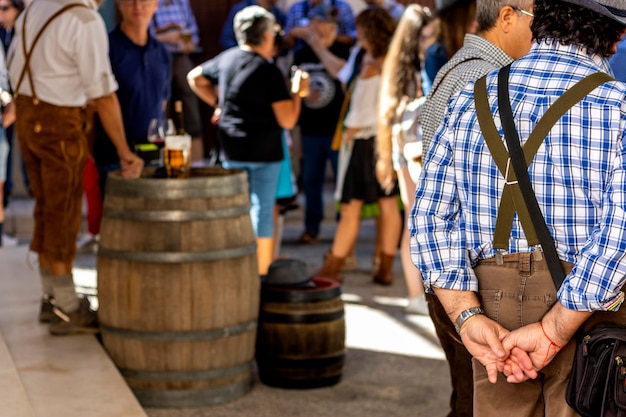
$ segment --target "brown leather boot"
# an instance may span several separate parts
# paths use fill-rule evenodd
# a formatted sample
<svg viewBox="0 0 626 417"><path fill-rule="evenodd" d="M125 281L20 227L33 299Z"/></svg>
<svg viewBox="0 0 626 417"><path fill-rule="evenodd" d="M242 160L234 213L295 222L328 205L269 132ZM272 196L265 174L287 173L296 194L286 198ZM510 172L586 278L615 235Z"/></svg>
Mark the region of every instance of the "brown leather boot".
<svg viewBox="0 0 626 417"><path fill-rule="evenodd" d="M343 279L343 276L341 276L341 272L345 259L334 256L330 250L325 255L324 260L324 264L319 270L314 273L314 276L319 277L325 277L336 281L341 283Z"/></svg>
<svg viewBox="0 0 626 417"><path fill-rule="evenodd" d="M380 257L380 263L378 269L373 277L374 284L375 283L388 286L393 283L393 277L392 272L395 255L391 255L385 254L381 252Z"/></svg>

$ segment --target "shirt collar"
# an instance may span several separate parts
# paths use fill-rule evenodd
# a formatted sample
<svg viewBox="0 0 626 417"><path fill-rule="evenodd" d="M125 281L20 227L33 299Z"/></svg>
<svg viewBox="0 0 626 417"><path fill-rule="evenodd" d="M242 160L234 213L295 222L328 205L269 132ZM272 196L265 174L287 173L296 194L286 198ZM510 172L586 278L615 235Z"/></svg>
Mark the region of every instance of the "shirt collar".
<svg viewBox="0 0 626 417"><path fill-rule="evenodd" d="M95 10L98 10L99 6L98 2L95 0L85 0L85 2L87 5L89 7Z"/></svg>
<svg viewBox="0 0 626 417"><path fill-rule="evenodd" d="M532 46L529 54L539 53L544 54L548 51L558 54L574 55L582 63L586 63L601 71L611 74L613 73L610 67L608 59L598 54L590 53L587 48L579 45L563 45L559 42L552 39L539 41Z"/></svg>
<svg viewBox="0 0 626 417"><path fill-rule="evenodd" d="M487 52L495 58L497 59L498 63L502 63L502 66L507 65L513 60L506 52L496 45L490 41L478 35L467 33L464 38L463 48L468 47L472 47L483 52L483 53Z"/></svg>

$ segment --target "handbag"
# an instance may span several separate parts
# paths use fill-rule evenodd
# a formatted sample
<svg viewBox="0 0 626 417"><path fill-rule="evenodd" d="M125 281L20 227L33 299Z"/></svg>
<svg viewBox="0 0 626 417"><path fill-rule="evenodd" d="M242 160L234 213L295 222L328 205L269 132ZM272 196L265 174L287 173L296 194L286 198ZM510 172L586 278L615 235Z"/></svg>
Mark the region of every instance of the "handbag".
<svg viewBox="0 0 626 417"><path fill-rule="evenodd" d="M610 322L602 322L595 325L585 332L579 331L577 335L577 342L575 355L566 392L566 402L583 417L622 417L626 415L626 327Z"/></svg>
<svg viewBox="0 0 626 417"><path fill-rule="evenodd" d="M577 345L565 397L567 404L584 417L626 417L626 327L612 322L600 322L586 331L579 329L575 337ZM508 89L508 78L510 65L501 69L498 75L498 100L503 127L515 176L526 207L539 240L546 256L546 260L556 289L559 289L565 277L565 273L557 254L554 243L539 207L527 171L528 164L525 157L527 146L522 150L512 114ZM584 78L557 100L540 121L535 130L545 131L544 137L552 126L569 108L602 83L613 80L608 74L596 73ZM485 85L485 95L481 97L483 116L486 96L486 83L483 78L481 85ZM545 119L547 124L538 129Z"/></svg>

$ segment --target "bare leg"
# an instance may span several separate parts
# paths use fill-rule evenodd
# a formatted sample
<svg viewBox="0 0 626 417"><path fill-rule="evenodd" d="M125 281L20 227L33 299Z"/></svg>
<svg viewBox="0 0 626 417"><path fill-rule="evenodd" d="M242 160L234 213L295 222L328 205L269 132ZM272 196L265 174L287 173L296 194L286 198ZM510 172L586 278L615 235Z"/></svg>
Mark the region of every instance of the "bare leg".
<svg viewBox="0 0 626 417"><path fill-rule="evenodd" d="M355 244L358 235L360 224L360 212L364 202L360 200L351 200L348 204L341 204L340 219L336 230L331 252L335 256L339 258L344 258L349 255Z"/></svg>
<svg viewBox="0 0 626 417"><path fill-rule="evenodd" d="M381 253L389 255L393 255L396 253L401 231L401 218L396 196L392 197L379 198L378 202L380 209L380 215L379 222L381 223L380 230L380 241Z"/></svg>
<svg viewBox="0 0 626 417"><path fill-rule="evenodd" d="M256 237L257 247L257 251L258 271L259 275L267 275L269 267L274 258L274 240L272 237L268 238L262 238Z"/></svg>
<svg viewBox="0 0 626 417"><path fill-rule="evenodd" d="M411 259L410 252L410 234L408 228L408 224L411 212L415 199L415 189L416 185L409 174L408 168L404 168L398 172L398 178L402 200L405 207L406 222L402 232L401 249L400 247L402 265L408 291L408 297L411 298L418 296L422 296L424 292L421 276L418 269L414 265Z"/></svg>

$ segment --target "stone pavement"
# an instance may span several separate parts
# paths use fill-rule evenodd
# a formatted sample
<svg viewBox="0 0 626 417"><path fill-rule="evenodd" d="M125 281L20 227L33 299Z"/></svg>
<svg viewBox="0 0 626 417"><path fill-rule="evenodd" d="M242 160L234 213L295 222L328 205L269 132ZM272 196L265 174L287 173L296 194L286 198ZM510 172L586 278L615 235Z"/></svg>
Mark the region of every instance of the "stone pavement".
<svg viewBox="0 0 626 417"><path fill-rule="evenodd" d="M347 350L342 379L336 386L315 389L295 390L273 388L256 381L251 392L230 403L207 407L183 409L166 409L146 408L145 413L150 417L268 417L273 416L332 417L338 416L355 417L402 417L417 416L440 417L447 415L450 390L449 375L443 353L438 343L429 317L406 314L404 310L406 289L402 276L399 258L394 265L395 281L389 288L371 284L371 260L374 244L374 221L364 220L357 245L358 269L346 274L342 290L345 304L347 333L346 342ZM300 245L295 242L302 231L302 208L286 213L281 256L305 260L311 271L320 266L323 255L331 245L335 227L334 213L328 213L322 229L320 242L310 245ZM26 198L12 201L7 214L7 231L16 233L22 244L26 244L32 227L27 219L33 203ZM81 254L77 260L76 276L95 276L95 254Z"/></svg>

